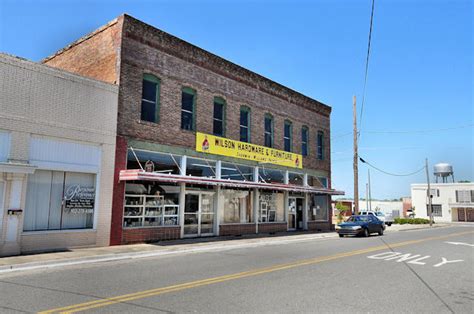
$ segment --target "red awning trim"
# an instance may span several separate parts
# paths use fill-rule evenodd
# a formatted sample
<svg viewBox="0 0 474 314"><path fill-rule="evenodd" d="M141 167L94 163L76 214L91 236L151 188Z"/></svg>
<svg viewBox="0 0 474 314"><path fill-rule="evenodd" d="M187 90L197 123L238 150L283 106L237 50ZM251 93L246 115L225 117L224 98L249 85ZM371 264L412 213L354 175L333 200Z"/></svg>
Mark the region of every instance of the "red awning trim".
<svg viewBox="0 0 474 314"><path fill-rule="evenodd" d="M344 192L331 189L309 187L286 184L265 183L248 181L228 180L203 177L187 176L168 174L147 172L140 170L132 169L134 170L120 170L120 181L132 181L136 180L155 181L174 183L178 183L182 182L191 184L218 185L226 187L247 188L256 188L272 190L286 191L336 195L344 195Z"/></svg>

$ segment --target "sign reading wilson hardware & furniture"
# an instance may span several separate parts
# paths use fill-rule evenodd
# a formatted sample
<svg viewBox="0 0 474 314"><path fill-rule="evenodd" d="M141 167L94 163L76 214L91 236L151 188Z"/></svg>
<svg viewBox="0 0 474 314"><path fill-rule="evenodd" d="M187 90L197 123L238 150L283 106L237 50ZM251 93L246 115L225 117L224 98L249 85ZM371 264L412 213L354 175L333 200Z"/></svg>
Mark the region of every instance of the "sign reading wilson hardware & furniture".
<svg viewBox="0 0 474 314"><path fill-rule="evenodd" d="M302 168L302 155L257 145L216 136L197 132L196 135L196 151L200 152L231 157L255 161L262 163L269 163L282 166L297 168Z"/></svg>

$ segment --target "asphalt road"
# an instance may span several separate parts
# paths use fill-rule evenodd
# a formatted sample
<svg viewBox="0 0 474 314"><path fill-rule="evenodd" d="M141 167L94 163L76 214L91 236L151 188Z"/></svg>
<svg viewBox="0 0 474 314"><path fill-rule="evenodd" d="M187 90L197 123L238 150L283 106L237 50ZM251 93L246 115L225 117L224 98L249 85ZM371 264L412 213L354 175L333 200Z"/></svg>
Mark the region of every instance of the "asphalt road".
<svg viewBox="0 0 474 314"><path fill-rule="evenodd" d="M0 275L0 312L10 313L43 311L62 312L140 313L145 312L252 313L270 312L375 313L474 313L474 226L461 226L389 233L382 236L372 236L368 238L332 238L257 247L150 258L58 268L44 271L32 271Z"/></svg>

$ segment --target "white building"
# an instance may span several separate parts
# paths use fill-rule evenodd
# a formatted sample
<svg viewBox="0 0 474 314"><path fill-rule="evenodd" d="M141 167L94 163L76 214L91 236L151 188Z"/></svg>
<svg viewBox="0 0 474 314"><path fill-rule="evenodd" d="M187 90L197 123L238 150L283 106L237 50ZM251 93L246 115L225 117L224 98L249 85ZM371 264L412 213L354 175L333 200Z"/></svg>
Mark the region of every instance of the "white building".
<svg viewBox="0 0 474 314"><path fill-rule="evenodd" d="M109 244L110 237L112 190L113 183L118 91L117 86L82 77L60 70L0 53L0 255L12 255L27 252L62 249L77 246L104 246Z"/></svg>
<svg viewBox="0 0 474 314"><path fill-rule="evenodd" d="M433 217L435 222L470 221L474 221L474 183L435 183L430 185L432 200ZM411 188L412 204L415 210L415 217L420 218L429 218L428 207L427 188L427 184L412 184Z"/></svg>

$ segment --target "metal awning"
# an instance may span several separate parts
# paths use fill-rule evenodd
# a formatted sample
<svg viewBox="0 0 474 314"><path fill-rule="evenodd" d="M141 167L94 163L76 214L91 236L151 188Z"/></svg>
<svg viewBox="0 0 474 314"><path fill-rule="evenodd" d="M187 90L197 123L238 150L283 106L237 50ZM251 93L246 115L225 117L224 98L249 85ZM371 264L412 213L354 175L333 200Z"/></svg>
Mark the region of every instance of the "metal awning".
<svg viewBox="0 0 474 314"><path fill-rule="evenodd" d="M174 183L178 183L182 182L192 184L198 184L228 187L243 188L257 188L271 190L298 192L309 193L335 195L344 195L344 191L338 191L333 189L319 188L308 186L300 186L289 184L283 184L267 183L248 181L243 181L227 179L220 179L204 177L187 176L149 172L137 169L121 170L119 178L120 181L133 181L137 180L165 182Z"/></svg>

